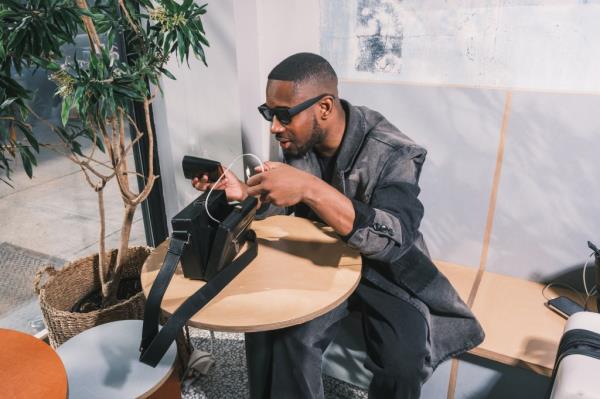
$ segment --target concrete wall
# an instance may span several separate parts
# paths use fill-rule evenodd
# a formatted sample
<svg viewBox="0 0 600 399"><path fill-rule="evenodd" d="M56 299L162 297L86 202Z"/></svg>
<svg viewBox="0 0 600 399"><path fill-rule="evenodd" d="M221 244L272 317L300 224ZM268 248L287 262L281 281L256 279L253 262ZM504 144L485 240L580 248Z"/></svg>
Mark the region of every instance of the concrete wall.
<svg viewBox="0 0 600 399"><path fill-rule="evenodd" d="M165 99L156 106L160 158L169 218L196 194L183 179L179 163L183 154L195 154L227 162L244 149L265 158L277 159L277 148L269 137L267 124L259 117L255 107L263 102L267 72L282 58L299 51L319 52L328 57L341 76L340 94L351 102L375 108L429 151L421 181L423 202L427 211L421 227L435 259L537 281L545 281L579 274L587 255L586 240L600 241L600 208L595 204L600 196L598 153L600 91L598 25L599 1L461 1L448 5L443 1L319 0L232 0L209 3L206 24L211 47L207 52L209 68L190 61L191 70L171 66L179 80L164 82ZM349 40L356 32L357 6L379 6L389 4L396 22L390 36L398 35L400 25L403 42L399 60L389 57L381 70L353 70L356 45ZM529 381L542 392L545 383L529 372L461 359L456 397L479 398L495 392L518 397L523 384L508 384L510 380ZM442 367L427 388L428 392L446 392L449 371ZM494 173L500 176L494 191Z"/></svg>

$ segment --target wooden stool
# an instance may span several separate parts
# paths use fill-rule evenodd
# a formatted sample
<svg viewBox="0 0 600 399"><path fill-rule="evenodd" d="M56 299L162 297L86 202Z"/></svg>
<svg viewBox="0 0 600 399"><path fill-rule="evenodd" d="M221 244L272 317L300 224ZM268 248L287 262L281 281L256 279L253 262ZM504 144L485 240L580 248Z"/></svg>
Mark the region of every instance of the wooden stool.
<svg viewBox="0 0 600 399"><path fill-rule="evenodd" d="M24 398L65 399L67 395L67 375L61 359L51 347L33 336L13 330L0 329L0 343L3 347L0 351L0 396L17 399Z"/></svg>
<svg viewBox="0 0 600 399"><path fill-rule="evenodd" d="M178 379L174 370L176 355L176 346L174 342L155 369L139 361L139 347L143 322L139 320L122 320L101 325L88 330L70 339L58 348L57 351L65 366L68 378L70 399L141 398L181 398Z"/></svg>

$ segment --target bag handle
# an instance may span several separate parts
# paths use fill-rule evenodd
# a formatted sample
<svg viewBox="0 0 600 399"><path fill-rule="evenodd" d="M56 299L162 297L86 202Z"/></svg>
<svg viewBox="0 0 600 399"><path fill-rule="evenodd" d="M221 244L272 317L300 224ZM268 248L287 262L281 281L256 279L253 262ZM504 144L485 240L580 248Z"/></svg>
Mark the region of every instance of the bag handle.
<svg viewBox="0 0 600 399"><path fill-rule="evenodd" d="M44 276L44 274L48 274L50 277L54 277L58 272L53 265L47 265L37 270L34 276L33 284L35 292L38 296L46 283L42 284L41 285L41 281Z"/></svg>

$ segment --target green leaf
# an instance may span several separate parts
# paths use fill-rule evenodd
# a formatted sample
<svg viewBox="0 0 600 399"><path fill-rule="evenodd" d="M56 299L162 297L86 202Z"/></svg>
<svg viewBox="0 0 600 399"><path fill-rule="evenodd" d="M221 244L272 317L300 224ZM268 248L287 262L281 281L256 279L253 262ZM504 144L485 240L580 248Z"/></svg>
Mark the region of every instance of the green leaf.
<svg viewBox="0 0 600 399"><path fill-rule="evenodd" d="M72 141L71 144L71 151L77 154L78 155L83 156L83 154L81 150L81 144L76 141Z"/></svg>
<svg viewBox="0 0 600 399"><path fill-rule="evenodd" d="M9 98L5 100L1 105L0 103L0 109L3 109L7 107L13 103L13 102L18 99L15 97L11 98Z"/></svg>
<svg viewBox="0 0 600 399"><path fill-rule="evenodd" d="M63 126L66 126L68 121L69 115L69 113L72 107L72 98L70 97L65 97L62 102L61 117L61 119Z"/></svg>
<svg viewBox="0 0 600 399"><path fill-rule="evenodd" d="M190 4L191 6L193 2L193 0L184 0L183 4L182 5L182 9L186 10L190 8Z"/></svg>
<svg viewBox="0 0 600 399"><path fill-rule="evenodd" d="M37 140L33 135L31 130L25 124L19 123L17 125L21 131L26 137L31 146L32 146L37 153L39 153L39 144Z"/></svg>
<svg viewBox="0 0 600 399"><path fill-rule="evenodd" d="M105 152L105 148L103 142L102 137L97 137L96 140L96 145L100 150L100 151L104 153ZM92 133L89 129L85 129L88 133L90 141L94 142L93 141L93 131Z"/></svg>
<svg viewBox="0 0 600 399"><path fill-rule="evenodd" d="M180 61L181 62L183 62L185 53L185 46L184 39L182 34L178 29L177 32L177 39L178 53Z"/></svg>
<svg viewBox="0 0 600 399"><path fill-rule="evenodd" d="M48 70L52 72L56 72L60 70L61 69L60 65L59 65L54 62L34 56L30 56L29 58L37 65Z"/></svg>
<svg viewBox="0 0 600 399"><path fill-rule="evenodd" d="M33 166L37 166L37 161L34 155L29 149L28 147L24 147L24 149L27 154L27 155Z"/></svg>
<svg viewBox="0 0 600 399"><path fill-rule="evenodd" d="M163 74L169 78L173 80L176 80L176 78L171 72L164 68L158 67L158 70Z"/></svg>
<svg viewBox="0 0 600 399"><path fill-rule="evenodd" d="M19 147L21 159L22 160L24 169L29 178L32 178L33 173L32 172L32 162L28 156L24 148L20 147Z"/></svg>

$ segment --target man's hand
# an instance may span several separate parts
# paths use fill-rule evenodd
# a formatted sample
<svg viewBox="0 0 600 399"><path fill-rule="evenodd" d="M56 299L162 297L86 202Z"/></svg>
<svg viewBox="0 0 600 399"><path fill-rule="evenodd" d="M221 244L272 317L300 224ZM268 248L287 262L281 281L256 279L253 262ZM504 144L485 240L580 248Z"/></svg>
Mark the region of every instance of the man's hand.
<svg viewBox="0 0 600 399"><path fill-rule="evenodd" d="M285 164L277 162L266 162L262 165L265 167L265 172L257 174L248 179L248 195L255 196L260 196L260 201L273 204L277 206L284 207L292 206L303 201L307 188L308 184L316 178L312 175ZM255 171L262 170L258 166Z"/></svg>
<svg viewBox="0 0 600 399"><path fill-rule="evenodd" d="M208 181L208 175L206 174L201 175L192 179L192 184L198 191L205 191L210 190L214 185L214 189L221 190L225 190L228 201L243 201L248 195L248 186L238 179L233 172L226 170L221 180L215 185Z"/></svg>

